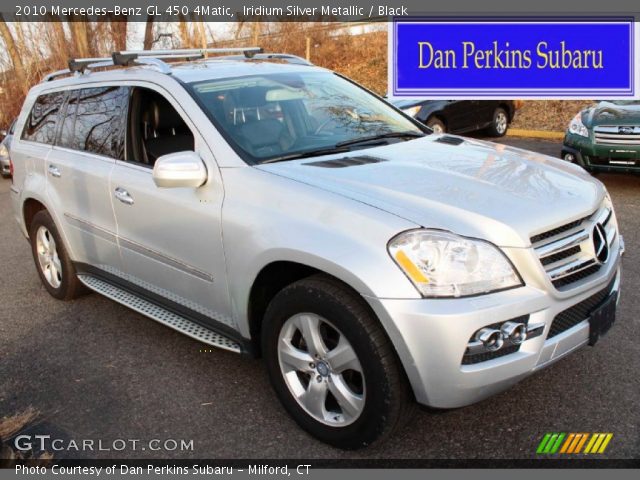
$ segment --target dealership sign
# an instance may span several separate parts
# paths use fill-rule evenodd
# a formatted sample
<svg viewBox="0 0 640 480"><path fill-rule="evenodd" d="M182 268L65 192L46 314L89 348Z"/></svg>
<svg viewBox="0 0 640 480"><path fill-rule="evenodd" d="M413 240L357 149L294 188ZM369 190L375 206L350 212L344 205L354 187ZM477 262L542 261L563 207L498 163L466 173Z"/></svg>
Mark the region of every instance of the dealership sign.
<svg viewBox="0 0 640 480"><path fill-rule="evenodd" d="M389 92L396 97L464 98L639 98L638 25L631 19L614 18L581 20L553 19L536 20L476 19L465 20L436 18L432 19L398 18L390 23L389 40Z"/></svg>

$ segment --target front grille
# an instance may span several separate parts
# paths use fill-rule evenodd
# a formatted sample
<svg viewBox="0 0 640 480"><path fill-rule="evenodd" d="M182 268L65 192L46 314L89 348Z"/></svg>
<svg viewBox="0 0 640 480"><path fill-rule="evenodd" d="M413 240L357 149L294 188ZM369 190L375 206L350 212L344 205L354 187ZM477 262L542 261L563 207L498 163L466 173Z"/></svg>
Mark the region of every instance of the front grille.
<svg viewBox="0 0 640 480"><path fill-rule="evenodd" d="M576 246L560 252L541 259L541 263L544 265L548 265L570 257L580 252L581 250L579 246Z"/></svg>
<svg viewBox="0 0 640 480"><path fill-rule="evenodd" d="M606 247L610 249L617 234L615 222L610 222L613 212L611 206L603 206L590 216L574 221L531 237L532 245L544 269L555 288L559 290L569 289L572 285L597 273L603 264L596 258L595 251L600 249L604 242L599 242L600 236L595 234L596 225L600 224L604 228L599 230L600 235L604 230L602 237L606 236Z"/></svg>
<svg viewBox="0 0 640 480"><path fill-rule="evenodd" d="M594 140L596 144L619 146L635 146L640 145L640 126L596 126L594 129Z"/></svg>
<svg viewBox="0 0 640 480"><path fill-rule="evenodd" d="M568 231L573 229L579 226L587 218L580 219L549 231L536 235L532 236L531 239L532 244L534 244Z"/></svg>
<svg viewBox="0 0 640 480"><path fill-rule="evenodd" d="M615 283L616 278L614 278L607 287L577 304L563 311L556 316L553 321L547 338L551 338L577 325L588 318L594 310L604 302L608 298L612 291Z"/></svg>

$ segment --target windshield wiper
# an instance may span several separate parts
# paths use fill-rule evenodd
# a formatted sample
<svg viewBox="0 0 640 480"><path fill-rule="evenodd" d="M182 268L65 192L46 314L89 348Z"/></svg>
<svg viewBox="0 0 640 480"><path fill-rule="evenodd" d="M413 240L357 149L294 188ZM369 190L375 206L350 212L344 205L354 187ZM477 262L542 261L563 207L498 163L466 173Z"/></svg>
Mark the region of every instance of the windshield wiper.
<svg viewBox="0 0 640 480"><path fill-rule="evenodd" d="M275 157L258 163L260 165L305 158L339 153L343 153L351 151L351 148L343 147L338 144L332 147L324 148L286 155Z"/></svg>
<svg viewBox="0 0 640 480"><path fill-rule="evenodd" d="M423 137L426 135L424 133L415 131L404 131L400 132L389 132L381 134L349 140L337 143L335 147L340 147L372 142L389 138L404 138L408 137L415 138Z"/></svg>

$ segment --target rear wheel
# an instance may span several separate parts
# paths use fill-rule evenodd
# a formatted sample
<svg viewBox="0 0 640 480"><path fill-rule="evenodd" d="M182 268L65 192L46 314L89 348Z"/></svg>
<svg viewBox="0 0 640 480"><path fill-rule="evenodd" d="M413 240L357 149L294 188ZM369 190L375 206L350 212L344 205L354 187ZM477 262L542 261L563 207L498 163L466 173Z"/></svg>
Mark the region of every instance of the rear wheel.
<svg viewBox="0 0 640 480"><path fill-rule="evenodd" d="M283 405L301 427L322 441L340 448L353 449L366 446L387 436L395 430L413 407L413 400L403 373L390 343L381 327L360 298L341 283L322 275L316 275L289 285L275 297L267 309L263 326L263 350L272 385Z"/></svg>
<svg viewBox="0 0 640 480"><path fill-rule="evenodd" d="M32 252L37 270L43 284L49 293L57 299L68 300L75 298L85 291L83 286L77 277L76 272L54 222L47 210L42 210L35 215L30 225L29 234L32 248Z"/></svg>
<svg viewBox="0 0 640 480"><path fill-rule="evenodd" d="M496 137L501 137L505 135L507 131L509 122L509 118L507 112L503 108L499 107L494 112L492 124L487 128L487 132L489 136Z"/></svg>

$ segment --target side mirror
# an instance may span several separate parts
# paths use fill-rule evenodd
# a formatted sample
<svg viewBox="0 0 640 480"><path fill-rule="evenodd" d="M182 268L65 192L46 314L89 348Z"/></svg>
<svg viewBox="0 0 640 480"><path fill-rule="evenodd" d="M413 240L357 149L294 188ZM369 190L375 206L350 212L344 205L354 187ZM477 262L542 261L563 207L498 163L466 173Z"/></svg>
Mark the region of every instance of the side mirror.
<svg viewBox="0 0 640 480"><path fill-rule="evenodd" d="M207 170L201 158L196 152L190 151L183 151L161 156L155 162L153 170L153 178L156 185L162 188L197 188L204 184L207 180Z"/></svg>

